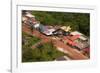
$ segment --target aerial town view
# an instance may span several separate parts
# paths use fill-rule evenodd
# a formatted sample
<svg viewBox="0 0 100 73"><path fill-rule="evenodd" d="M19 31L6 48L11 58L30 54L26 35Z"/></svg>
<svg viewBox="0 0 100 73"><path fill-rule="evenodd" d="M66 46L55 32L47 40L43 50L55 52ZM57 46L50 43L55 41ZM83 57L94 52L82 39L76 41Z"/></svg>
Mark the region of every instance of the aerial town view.
<svg viewBox="0 0 100 73"><path fill-rule="evenodd" d="M77 60L86 60L90 59L90 15L89 13L85 13L65 12L60 12L46 11L42 11L26 10L22 10L22 45L22 62L39 62L56 61L60 61Z"/></svg>

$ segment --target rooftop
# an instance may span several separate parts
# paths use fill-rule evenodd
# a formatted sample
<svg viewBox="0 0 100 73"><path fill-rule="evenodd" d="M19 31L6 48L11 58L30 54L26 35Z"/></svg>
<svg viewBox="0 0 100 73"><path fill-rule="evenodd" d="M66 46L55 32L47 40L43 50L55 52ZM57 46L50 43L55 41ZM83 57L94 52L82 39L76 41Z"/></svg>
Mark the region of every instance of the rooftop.
<svg viewBox="0 0 100 73"><path fill-rule="evenodd" d="M87 40L87 38L85 38L83 34L77 31L73 31L75 32L71 32L71 35L79 35L80 37L79 38L83 40Z"/></svg>
<svg viewBox="0 0 100 73"><path fill-rule="evenodd" d="M65 27L67 26L62 26L61 29L67 32L71 30L71 27L69 26Z"/></svg>
<svg viewBox="0 0 100 73"><path fill-rule="evenodd" d="M31 17L33 17L34 19L35 16L28 12L27 11L26 16Z"/></svg>

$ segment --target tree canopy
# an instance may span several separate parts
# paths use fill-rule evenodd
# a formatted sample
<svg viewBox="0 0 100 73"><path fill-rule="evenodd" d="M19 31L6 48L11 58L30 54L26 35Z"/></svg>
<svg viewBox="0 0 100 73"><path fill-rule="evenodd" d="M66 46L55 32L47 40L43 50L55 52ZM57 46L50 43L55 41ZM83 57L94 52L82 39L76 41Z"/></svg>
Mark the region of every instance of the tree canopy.
<svg viewBox="0 0 100 73"><path fill-rule="evenodd" d="M28 47L26 50L27 51L23 53L22 63L23 62L31 62L44 61L51 61L55 60L55 59L65 55L65 54L57 50L55 46L54 47L52 43L46 43L44 44L39 45L37 48L32 49Z"/></svg>

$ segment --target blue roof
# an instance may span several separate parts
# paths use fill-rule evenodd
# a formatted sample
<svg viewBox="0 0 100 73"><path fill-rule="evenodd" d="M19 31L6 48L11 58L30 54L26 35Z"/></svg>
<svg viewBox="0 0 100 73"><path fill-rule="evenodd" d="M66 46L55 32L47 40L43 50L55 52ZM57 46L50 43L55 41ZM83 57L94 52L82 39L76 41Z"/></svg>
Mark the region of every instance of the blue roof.
<svg viewBox="0 0 100 73"><path fill-rule="evenodd" d="M39 27L41 32L44 32L45 30L45 26L41 24L40 23L40 27Z"/></svg>

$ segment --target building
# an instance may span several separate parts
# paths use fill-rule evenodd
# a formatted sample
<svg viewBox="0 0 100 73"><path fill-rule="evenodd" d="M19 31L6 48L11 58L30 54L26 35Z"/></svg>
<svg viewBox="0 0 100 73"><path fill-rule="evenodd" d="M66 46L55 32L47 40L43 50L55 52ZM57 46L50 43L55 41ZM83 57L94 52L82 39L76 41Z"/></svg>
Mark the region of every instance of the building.
<svg viewBox="0 0 100 73"><path fill-rule="evenodd" d="M80 49L78 50L83 50L85 48L89 46L89 44L85 41L83 41L75 40L76 44L77 42L76 47Z"/></svg>
<svg viewBox="0 0 100 73"><path fill-rule="evenodd" d="M22 18L23 23L24 22L29 19L27 18L29 17L24 16Z"/></svg>
<svg viewBox="0 0 100 73"><path fill-rule="evenodd" d="M71 27L69 26L65 27L67 26L62 26L61 29L67 32L71 30Z"/></svg>
<svg viewBox="0 0 100 73"><path fill-rule="evenodd" d="M77 31L73 31L72 33L71 31L71 35L75 36L76 35L80 35L79 39L80 37L80 39L85 41L86 40L88 39L85 37L86 36L81 33Z"/></svg>
<svg viewBox="0 0 100 73"><path fill-rule="evenodd" d="M37 19L36 21L34 14L33 16L30 12L25 12L23 16L22 17L22 21L23 23L28 25L31 26L32 26L37 23Z"/></svg>
<svg viewBox="0 0 100 73"><path fill-rule="evenodd" d="M35 18L36 17L29 12L26 12L26 15L24 15L31 18Z"/></svg>
<svg viewBox="0 0 100 73"><path fill-rule="evenodd" d="M58 29L54 31L53 34L53 35L57 36L62 35L62 36L66 36L70 34L70 32L67 32L61 29Z"/></svg>
<svg viewBox="0 0 100 73"><path fill-rule="evenodd" d="M32 26L37 29L38 28L40 27L40 23L36 23L36 24Z"/></svg>
<svg viewBox="0 0 100 73"><path fill-rule="evenodd" d="M53 35L53 32L57 29L52 28L54 27L48 26L44 26L44 31L42 32L46 35Z"/></svg>
<svg viewBox="0 0 100 73"><path fill-rule="evenodd" d="M72 41L74 41L79 38L80 38L80 35L70 35L66 37Z"/></svg>
<svg viewBox="0 0 100 73"><path fill-rule="evenodd" d="M89 46L89 44L87 40L80 39L80 35L78 34L74 34L76 35L70 35L63 37L64 41L68 42L66 43L68 44L73 47L74 47L79 50L81 50Z"/></svg>
<svg viewBox="0 0 100 73"><path fill-rule="evenodd" d="M67 38L67 36L64 36L63 39L64 43L65 41L67 45L68 44L72 46L76 46L77 43Z"/></svg>

